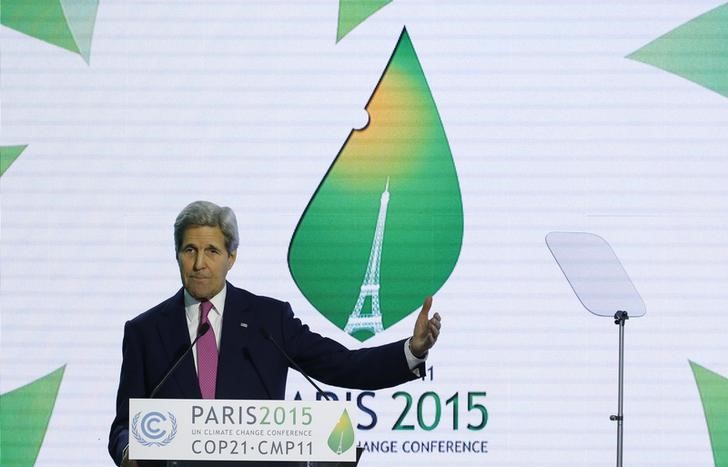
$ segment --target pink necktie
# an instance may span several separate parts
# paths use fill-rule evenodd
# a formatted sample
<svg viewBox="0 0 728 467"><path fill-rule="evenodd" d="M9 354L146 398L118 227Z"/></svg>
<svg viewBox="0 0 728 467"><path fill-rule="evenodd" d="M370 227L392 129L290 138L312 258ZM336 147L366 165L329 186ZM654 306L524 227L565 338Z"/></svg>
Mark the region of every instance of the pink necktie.
<svg viewBox="0 0 728 467"><path fill-rule="evenodd" d="M197 343L197 356L199 385L203 399L214 399L216 390L216 382L218 359L218 352L215 334L211 326L210 329L201 337ZM213 306L210 301L205 300L200 303L200 324L209 323L208 315Z"/></svg>

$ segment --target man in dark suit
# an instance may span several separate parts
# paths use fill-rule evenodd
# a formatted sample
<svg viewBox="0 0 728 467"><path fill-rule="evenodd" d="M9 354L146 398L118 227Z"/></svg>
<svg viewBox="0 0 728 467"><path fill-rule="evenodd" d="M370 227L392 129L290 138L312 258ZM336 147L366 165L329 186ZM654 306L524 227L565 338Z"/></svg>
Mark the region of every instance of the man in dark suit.
<svg viewBox="0 0 728 467"><path fill-rule="evenodd" d="M122 364L115 417L110 430L109 452L117 465L136 465L127 456L129 429L129 398L147 398L197 335L200 323L209 323L210 328L198 342L196 352L192 352L159 388L155 398L283 399L289 363L270 340L279 343L290 357L309 375L328 384L357 389L378 389L397 385L417 377L429 349L434 345L440 331L440 316L436 313L428 320L431 298L427 298L417 319L412 338L385 345L351 351L332 340L315 333L294 316L289 304L270 298L258 296L233 286L224 279L235 262L239 242L236 219L231 209L203 201L197 201L184 208L175 221L175 246L183 287L172 297L126 323L124 332ZM203 349L212 348L212 357Z"/></svg>

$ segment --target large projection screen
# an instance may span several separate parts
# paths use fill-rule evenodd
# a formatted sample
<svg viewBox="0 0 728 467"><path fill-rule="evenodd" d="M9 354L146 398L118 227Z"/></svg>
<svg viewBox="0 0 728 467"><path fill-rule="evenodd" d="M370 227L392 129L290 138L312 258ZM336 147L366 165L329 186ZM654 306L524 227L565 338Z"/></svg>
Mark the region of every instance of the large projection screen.
<svg viewBox="0 0 728 467"><path fill-rule="evenodd" d="M358 443L366 449L361 466L610 466L615 462L616 428L618 326L584 312L543 241L549 231L585 231L607 238L650 312L626 323L624 465L711 467L728 465L728 443L720 428L728 423L728 6L720 1L361 1L304 1L0 0L1 224L0 247L0 461L1 465L76 466L113 465L106 448L118 384L124 323L168 297L181 287L171 230L177 213L188 203L203 198L235 210L242 240L229 282L255 293L285 300L311 328L352 348L384 344L410 335L421 300L430 294L443 320L443 333L428 358L426 378L386 390L360 391L327 387L337 398L358 401ZM290 371L286 398L313 399L316 393L299 374ZM383 329L373 330L350 317L374 315L374 288Z"/></svg>

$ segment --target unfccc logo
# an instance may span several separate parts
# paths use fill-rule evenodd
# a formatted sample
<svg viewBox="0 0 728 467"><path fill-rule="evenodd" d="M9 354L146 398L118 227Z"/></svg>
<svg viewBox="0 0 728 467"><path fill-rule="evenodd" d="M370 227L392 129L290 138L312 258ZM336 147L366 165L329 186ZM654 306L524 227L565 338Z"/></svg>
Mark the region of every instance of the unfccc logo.
<svg viewBox="0 0 728 467"><path fill-rule="evenodd" d="M144 446L164 446L170 443L176 435L177 431L177 424L176 419L171 412L167 412L167 416L160 412L152 411L142 416L142 412L138 412L133 418L132 423L131 430L134 437L138 442Z"/></svg>

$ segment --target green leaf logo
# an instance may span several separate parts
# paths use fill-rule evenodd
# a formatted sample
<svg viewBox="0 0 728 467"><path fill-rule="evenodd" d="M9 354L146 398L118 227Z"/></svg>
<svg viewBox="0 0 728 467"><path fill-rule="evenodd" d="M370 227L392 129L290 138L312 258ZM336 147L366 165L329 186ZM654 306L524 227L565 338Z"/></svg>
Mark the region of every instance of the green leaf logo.
<svg viewBox="0 0 728 467"><path fill-rule="evenodd" d="M701 366L691 361L690 363L699 391L704 411L712 447L715 467L728 467L728 379Z"/></svg>
<svg viewBox="0 0 728 467"><path fill-rule="evenodd" d="M0 456L0 465L33 465L37 457L48 426L66 365L31 383L0 396Z"/></svg>
<svg viewBox="0 0 728 467"><path fill-rule="evenodd" d="M0 0L0 8L2 12L0 22L10 28L81 55L85 61L89 64L91 44L99 0Z"/></svg>
<svg viewBox="0 0 728 467"><path fill-rule="evenodd" d="M0 146L0 176L2 176L10 166L22 153L27 147L27 145L20 145L16 146Z"/></svg>
<svg viewBox="0 0 728 467"><path fill-rule="evenodd" d="M328 439L328 446L334 453L341 454L350 449L354 443L354 431L352 423L347 411L345 409L331 433Z"/></svg>
<svg viewBox="0 0 728 467"><path fill-rule="evenodd" d="M339 0L339 10L337 34L337 42L339 42L343 37L377 11L393 0Z"/></svg>
<svg viewBox="0 0 728 467"><path fill-rule="evenodd" d="M463 233L463 215L461 195L456 171L447 138L434 101L406 28L401 35L388 65L366 107L370 120L365 129L352 131L300 219L289 248L288 263L294 281L312 305L336 326L362 341L400 321L420 306L424 297L435 293L447 280L459 257Z"/></svg>
<svg viewBox="0 0 728 467"><path fill-rule="evenodd" d="M724 4L684 24L653 41L629 55L628 58L647 63L697 83L722 95L728 97L728 4Z"/></svg>

